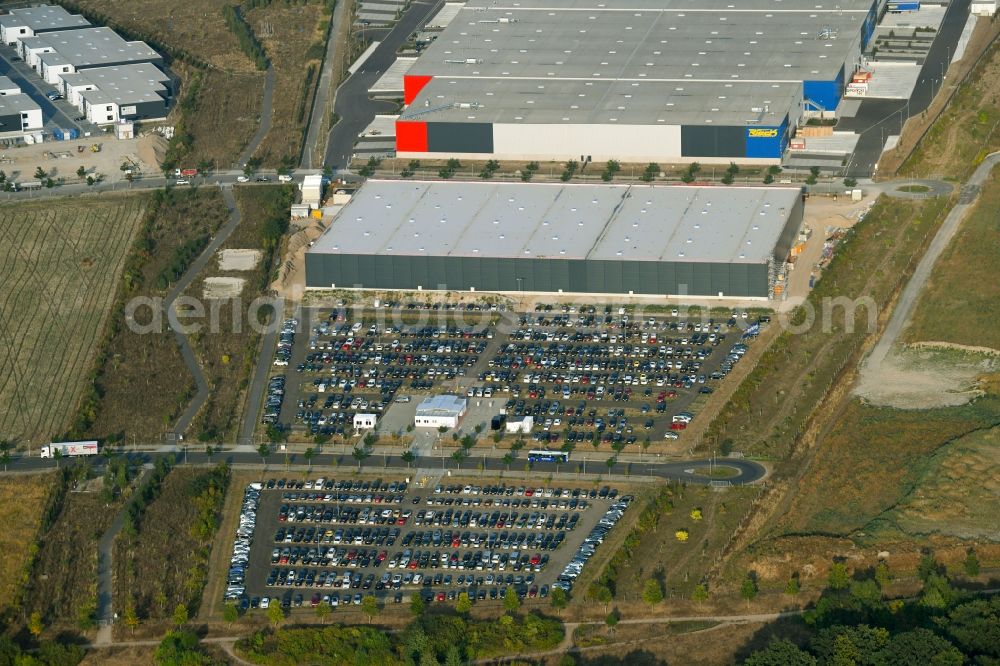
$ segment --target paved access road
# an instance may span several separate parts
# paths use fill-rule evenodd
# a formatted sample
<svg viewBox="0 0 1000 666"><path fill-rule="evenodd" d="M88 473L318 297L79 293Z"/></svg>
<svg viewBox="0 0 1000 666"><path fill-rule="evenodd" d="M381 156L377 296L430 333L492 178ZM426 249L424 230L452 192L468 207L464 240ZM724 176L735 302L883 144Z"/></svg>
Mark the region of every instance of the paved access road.
<svg viewBox="0 0 1000 666"><path fill-rule="evenodd" d="M763 479L766 474L764 466L756 462L743 459L701 459L665 462L617 462L609 468L602 459L592 459L584 463L576 453L568 464L532 463L531 475L539 478L551 472L577 473L577 465L585 465L584 475L609 474L659 478L701 484L722 481L735 485L751 484ZM398 455L378 452L362 461L360 466L369 471L386 470L412 472L416 470L452 470L470 477L479 474L478 465L484 464L484 472L509 470L501 459L485 456L474 448L471 457L458 464L448 454L444 457L419 456L408 466ZM199 464L224 462L228 464L264 466L271 470L286 469L285 454L273 451L264 462L258 453L246 450L231 450L216 454L209 460L201 444L189 448L176 447L171 450L124 452L134 464L145 464L165 456L177 456L181 463ZM357 469L358 463L350 454L334 453L321 453L312 459L313 469L350 469L352 465ZM9 473L53 469L56 463L53 459L15 457L9 467ZM526 453L522 451L509 469L512 478L525 470ZM711 468L734 470L734 475L726 477L696 474L694 470L703 470ZM301 469L306 462L301 455L289 454L287 463Z"/></svg>
<svg viewBox="0 0 1000 666"><path fill-rule="evenodd" d="M319 132L325 118L329 96L334 93L333 84L335 73L333 69L336 59L336 52L341 26L347 12L348 2L337 2L330 20L330 27L322 69L314 98L300 164L304 168L313 168L316 162L323 154L325 146L317 147Z"/></svg>
<svg viewBox="0 0 1000 666"><path fill-rule="evenodd" d="M340 117L338 124L331 129L328 139L324 165L339 168L346 168L353 153L354 146L359 136L378 113L393 113L397 106L390 102L369 99L368 90L396 59L396 52L414 31L419 29L442 5L445 0L416 0L387 34L381 37L380 44L356 72L343 83L337 91L334 110Z"/></svg>
<svg viewBox="0 0 1000 666"><path fill-rule="evenodd" d="M890 135L899 134L906 118L920 113L927 108L943 84L943 78L950 64L950 58L965 26L970 11L970 0L954 0L948 4L945 16L921 69L917 84L908 100L888 99L864 99L855 117L841 119L835 128L839 131L854 131L862 135L848 165L846 175L857 178L867 178L872 176L886 140Z"/></svg>

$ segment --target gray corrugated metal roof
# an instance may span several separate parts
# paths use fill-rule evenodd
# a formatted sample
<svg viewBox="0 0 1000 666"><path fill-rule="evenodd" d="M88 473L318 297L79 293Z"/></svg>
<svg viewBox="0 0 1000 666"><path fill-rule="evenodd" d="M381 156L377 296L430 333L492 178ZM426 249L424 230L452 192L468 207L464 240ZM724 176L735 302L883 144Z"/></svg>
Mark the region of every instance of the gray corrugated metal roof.
<svg viewBox="0 0 1000 666"><path fill-rule="evenodd" d="M42 5L43 6L15 9L11 10L8 15L0 16L0 25L11 27L25 26L35 30L52 30L62 28L85 27L90 25L89 21L79 15L70 14L67 10L60 6Z"/></svg>
<svg viewBox="0 0 1000 666"><path fill-rule="evenodd" d="M369 180L338 215L309 252L320 253L489 257L759 263L768 261L799 193L796 188L710 187L526 183L472 183Z"/></svg>
<svg viewBox="0 0 1000 666"><path fill-rule="evenodd" d="M142 41L128 42L108 27L95 27L75 30L50 32L21 40L25 47L31 49L50 47L67 62L78 68L104 65L131 60L159 59L159 54Z"/></svg>
<svg viewBox="0 0 1000 666"><path fill-rule="evenodd" d="M457 417L466 409L467 402L464 398L449 394L443 394L426 397L418 406L416 412L416 416L448 416Z"/></svg>
<svg viewBox="0 0 1000 666"><path fill-rule="evenodd" d="M405 120L411 116L428 122L478 122L501 123L663 124L678 125L712 123L731 125L779 125L788 111L801 97L801 83L727 80L712 82L681 80L671 82L655 81L585 81L488 79L456 79L436 77L423 88L418 99L401 114L400 119Z"/></svg>
<svg viewBox="0 0 1000 666"><path fill-rule="evenodd" d="M165 83L169 81L169 77L152 63L137 63L135 64L85 69L81 72L61 75L69 86L92 85L97 86L97 91L80 92L82 96L92 103L111 102L123 105L162 100L167 89Z"/></svg>

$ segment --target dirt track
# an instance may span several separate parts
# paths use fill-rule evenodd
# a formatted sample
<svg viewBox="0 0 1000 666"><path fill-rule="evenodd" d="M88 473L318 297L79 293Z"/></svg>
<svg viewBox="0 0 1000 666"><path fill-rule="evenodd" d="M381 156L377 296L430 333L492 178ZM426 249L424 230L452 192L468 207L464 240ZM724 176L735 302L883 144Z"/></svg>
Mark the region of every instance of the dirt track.
<svg viewBox="0 0 1000 666"><path fill-rule="evenodd" d="M1000 152L988 155L963 187L959 200L945 219L900 296L885 331L860 369L858 384L854 392L874 403L906 408L916 406L911 401L916 400L922 405L926 403L928 389L927 382L933 373L935 383L941 372L931 369L923 370L915 368L908 372L900 362L900 356L896 351L898 342L909 321L916 303L928 280L938 258L954 237L967 213L973 208L978 198L978 192L995 165L1000 163ZM960 405L976 396L974 390L941 394L945 404L955 404L955 398L961 398ZM941 393L939 383L935 392Z"/></svg>

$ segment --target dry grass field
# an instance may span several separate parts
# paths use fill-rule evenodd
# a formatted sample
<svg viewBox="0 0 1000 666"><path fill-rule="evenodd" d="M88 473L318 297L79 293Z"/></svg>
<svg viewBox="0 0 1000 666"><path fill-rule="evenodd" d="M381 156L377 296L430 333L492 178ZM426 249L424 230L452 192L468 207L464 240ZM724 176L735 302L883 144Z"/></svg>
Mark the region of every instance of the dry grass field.
<svg viewBox="0 0 1000 666"><path fill-rule="evenodd" d="M115 606L122 609L131 600L138 615L145 620L145 629L156 633L156 622L171 617L177 604L185 604L192 608L192 614L197 611L208 572L208 559L215 529L205 539L200 529L207 514L218 517L215 509L221 509L225 488L206 494L209 481L228 478L228 471L204 468L176 468L169 472L162 483L159 495L145 508L134 536L124 529L115 542Z"/></svg>
<svg viewBox="0 0 1000 666"><path fill-rule="evenodd" d="M121 505L120 500L107 505L99 495L100 479L96 479L95 489L84 492L68 492L59 515L43 539L35 570L36 576L27 606L30 611L38 611L49 626L65 626L74 630L78 627L80 618L93 611L97 596L97 542L113 520Z"/></svg>
<svg viewBox="0 0 1000 666"><path fill-rule="evenodd" d="M1000 115L1000 101L996 93L1000 80L1000 46L993 44L991 52L970 75L953 97L950 103L927 133L920 145L899 169L898 177L935 177L958 181L964 180L986 154L1000 147L1000 135L996 131ZM880 162L880 172L891 173L893 159Z"/></svg>
<svg viewBox="0 0 1000 666"><path fill-rule="evenodd" d="M0 477L0 523L10 526L17 525L19 529L6 529L0 532L0 612L4 611L17 600L19 591L24 584L28 566L35 550L35 541L45 507L56 477L52 474L38 474L28 476L18 475Z"/></svg>
<svg viewBox="0 0 1000 666"><path fill-rule="evenodd" d="M982 189L978 203L963 222L959 231L936 263L930 281L921 295L905 335L907 342L941 342L980 347L987 347L1000 351L1000 329L996 324L1000 319L1000 282L996 278L996 270L1000 263L1000 228L997 224L997 211L1000 207L1000 174L995 170Z"/></svg>
<svg viewBox="0 0 1000 666"><path fill-rule="evenodd" d="M5 287L0 303L0 345L5 350L0 365L0 439L40 442L66 432L93 364L114 299L120 275L146 207L143 197L78 198L2 205L0 209L0 281Z"/></svg>
<svg viewBox="0 0 1000 666"><path fill-rule="evenodd" d="M99 378L99 395L88 434L95 436L122 435L155 442L172 424L195 386L177 347L176 339L164 316L161 329L147 333L137 333L121 325L105 350L107 360ZM162 279L169 267L178 265L178 252L184 245L209 238L228 218L228 211L218 189L205 187L196 189L179 189L153 195L161 198L146 234L146 247L137 258L132 283L137 286L127 297L163 298L168 290ZM136 322L150 324L149 307L136 311Z"/></svg>
<svg viewBox="0 0 1000 666"><path fill-rule="evenodd" d="M84 11L109 17L111 27L120 26L128 30L155 37L159 41L179 50L193 54L212 65L221 69L235 71L248 71L254 66L241 54L236 39L226 26L222 14L222 6L233 3L223 0L200 0L196 2L172 2L168 0L145 0L141 2L120 2L116 0L75 0L66 4L77 7Z"/></svg>
<svg viewBox="0 0 1000 666"><path fill-rule="evenodd" d="M838 425L820 444L813 462L786 514L778 519L774 533L811 534L850 537L857 531L871 532L879 527L879 521L926 478L935 452L947 450L955 441L971 432L1000 423L1000 398L987 396L962 407L931 410L902 410L866 406L856 399L849 404Z"/></svg>
<svg viewBox="0 0 1000 666"><path fill-rule="evenodd" d="M323 32L330 18L323 13L321 4L301 4L273 3L269 6L247 11L247 20L257 33L275 70L275 84L273 96L273 110L270 130L255 155L267 166L279 166L283 159L297 165L301 150L305 126L309 119L314 89L319 76L319 67L323 54ZM271 28L269 33L262 32L261 27Z"/></svg>
<svg viewBox="0 0 1000 666"><path fill-rule="evenodd" d="M942 447L931 456L914 492L909 493L887 517L888 523L897 525L903 532L913 535L941 534L964 539L989 541L996 539L995 521L1000 509L1000 429L994 428L973 432Z"/></svg>
<svg viewBox="0 0 1000 666"><path fill-rule="evenodd" d="M218 169L228 169L236 166L236 159L253 135L259 125L264 81L264 73L255 71L231 71L209 70L203 74L202 82L199 88L194 112L189 114L185 121L187 127L193 138L191 152L185 161L188 165L197 165L204 161L211 163Z"/></svg>

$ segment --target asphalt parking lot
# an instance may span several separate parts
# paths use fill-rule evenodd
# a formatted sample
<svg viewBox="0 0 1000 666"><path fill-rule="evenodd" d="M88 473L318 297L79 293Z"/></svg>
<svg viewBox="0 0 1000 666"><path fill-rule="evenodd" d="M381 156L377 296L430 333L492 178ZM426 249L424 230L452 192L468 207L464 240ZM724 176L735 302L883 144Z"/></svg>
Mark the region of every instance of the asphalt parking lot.
<svg viewBox="0 0 1000 666"><path fill-rule="evenodd" d="M632 444L683 438L687 415L696 418L696 399L715 390L767 322L737 311L718 318L691 319L676 311L637 319L608 308L545 307L530 313L481 313L485 322L492 315L504 315L505 326L438 323L384 325L369 311L361 315L340 309L313 311L282 351L273 371L286 377L284 401L272 419L302 436L349 437L354 415L364 411L384 415L396 399L418 402L424 394L461 390L474 404L492 406L494 413L476 421L481 424L502 411L508 418L534 417L533 445L566 450L596 441L619 451ZM399 404L381 427L384 432L399 432L408 424L396 423L405 411ZM412 304L394 304L405 316Z"/></svg>
<svg viewBox="0 0 1000 666"><path fill-rule="evenodd" d="M617 488L548 487L457 482L426 488L409 487L402 478L384 478L371 481L312 478L308 481L273 478L262 483L261 490L247 489L254 499L245 503L228 587L230 598L250 608L265 607L274 601L287 607L359 604L363 595L372 594L389 603L406 601L417 592L428 601L452 602L462 590L477 602L499 602L510 587L522 598L543 598L575 559L579 564L581 549L593 551L596 541L584 549L583 541L600 528L611 505L623 506ZM248 529L253 532L248 549L245 539Z"/></svg>

